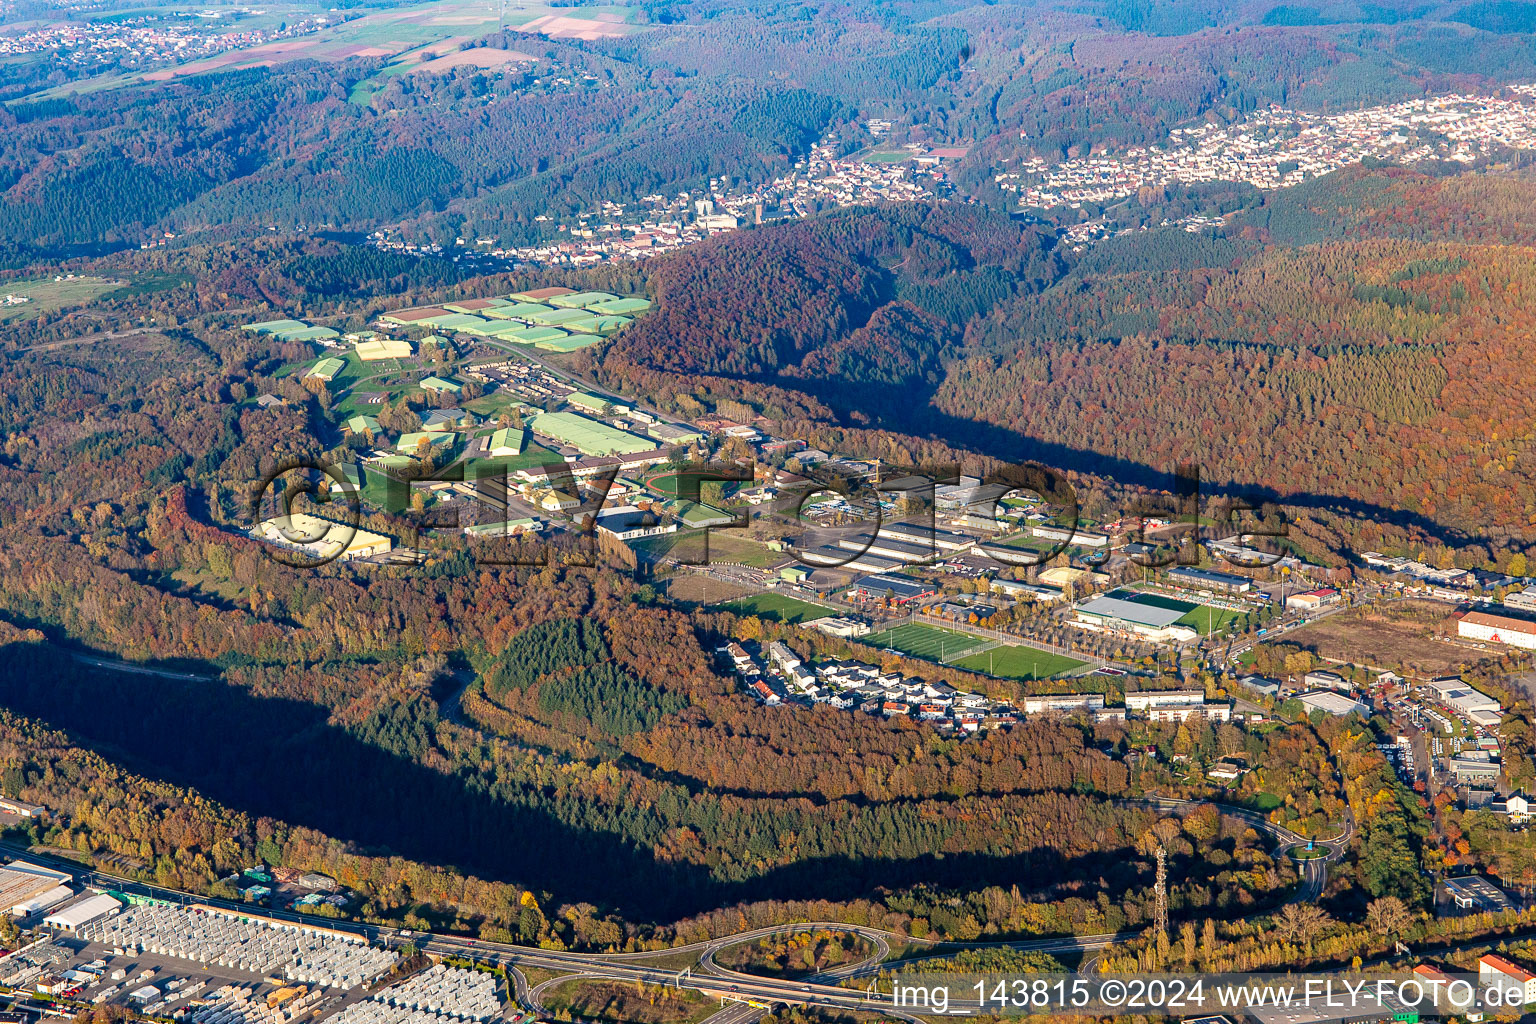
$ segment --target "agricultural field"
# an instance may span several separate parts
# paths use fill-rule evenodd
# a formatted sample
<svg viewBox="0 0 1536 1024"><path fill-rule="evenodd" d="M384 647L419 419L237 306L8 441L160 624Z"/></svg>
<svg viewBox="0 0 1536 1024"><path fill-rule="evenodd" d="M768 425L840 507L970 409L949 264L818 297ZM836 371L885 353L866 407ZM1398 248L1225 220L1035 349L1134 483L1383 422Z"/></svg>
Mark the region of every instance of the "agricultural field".
<svg viewBox="0 0 1536 1024"><path fill-rule="evenodd" d="M830 610L784 594L761 593L742 597L724 603L718 606L741 616L751 615L792 624L797 624L833 615Z"/></svg>
<svg viewBox="0 0 1536 1024"><path fill-rule="evenodd" d="M87 305L104 295L124 287L124 281L90 276L56 281L49 279L37 279L0 283L0 322L23 319L42 313L49 313L69 308ZM4 304L6 295L26 298L30 301L10 305Z"/></svg>
<svg viewBox="0 0 1536 1024"><path fill-rule="evenodd" d="M1394 669L1400 668L1414 674L1432 676L1450 674L1475 656L1465 649L1433 639L1434 632L1454 609L1455 605L1427 600L1406 600L1339 612L1285 634L1282 642L1298 645L1321 657Z"/></svg>
<svg viewBox="0 0 1536 1024"><path fill-rule="evenodd" d="M182 64L148 71L113 72L86 80L71 82L32 94L29 98L38 99L116 88L139 83L168 81L213 72L272 66L300 60L341 61L356 57L389 59L383 70L353 88L348 100L365 106L391 76L416 71L441 72L467 64L486 67L536 59L524 52L477 49L464 57L458 48L496 30L503 18L508 29L536 37L582 40L623 37L644 30L626 8L613 6L556 7L540 3L509 3L504 11L494 0L473 0L467 3L441 1L414 7L363 9L359 16L317 31L202 57ZM313 8L281 5L261 15L242 17L237 23L243 28L285 21L294 22L314 13Z"/></svg>
<svg viewBox="0 0 1536 1024"><path fill-rule="evenodd" d="M1083 667L1088 663L1070 657L1026 646L1003 645L958 659L951 659L949 663L959 668L1003 678L1026 680L1037 680L1063 675Z"/></svg>

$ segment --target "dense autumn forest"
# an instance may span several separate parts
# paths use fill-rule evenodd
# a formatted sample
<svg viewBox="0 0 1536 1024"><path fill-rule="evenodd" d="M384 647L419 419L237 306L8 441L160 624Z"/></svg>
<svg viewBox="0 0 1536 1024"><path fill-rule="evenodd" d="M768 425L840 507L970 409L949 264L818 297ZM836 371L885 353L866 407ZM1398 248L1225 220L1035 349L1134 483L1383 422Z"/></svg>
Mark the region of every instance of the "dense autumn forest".
<svg viewBox="0 0 1536 1024"><path fill-rule="evenodd" d="M219 878L251 859L330 871L359 891L363 916L592 948L653 944L794 917L842 918L956 938L1110 930L1147 919L1152 868L1146 838L1161 816L1133 799L1146 792L1206 794L1167 770L1167 757L1239 754L1267 767L1239 799L1277 801L1296 828L1320 830L1342 810L1325 740L1304 721L1255 735L1230 727L1024 725L967 742L942 738L927 727L829 711L768 716L713 667L710 651L725 638L775 631L803 646L799 631L732 615L675 609L619 573L563 566L482 568L451 535L429 538L427 567L286 569L243 536L246 490L277 457L326 453L320 398L274 371L307 352L229 328L268 307L328 316L342 302L378 310L386 299L333 298L336 276L350 273L362 295L401 286L422 301L512 288L506 278L466 281L349 255L331 243L271 243L240 261L222 246L139 254L94 265L146 284L98 303L88 321L66 310L5 328L2 507L8 545L0 557L0 612L8 670L0 681L5 791L51 809L32 840L107 858L165 882L219 892ZM912 350L938 368L955 320L919 304L920 287L983 254L1026 289L1059 272L1037 234L951 210L851 217L879 256L926 253L895 292L872 270L869 297L887 307L887 329L932 340ZM1171 843L1176 907L1235 919L1281 899L1296 878L1255 833L1230 822ZM1134 745L1166 751L1132 771L1119 756ZM68 343L86 325L142 331ZM127 673L83 658L125 659L161 675ZM1019 684L974 678L968 684L1016 694ZM600 270L571 283L613 283L617 272ZM262 409L252 399L270 390L289 403Z"/></svg>
<svg viewBox="0 0 1536 1024"><path fill-rule="evenodd" d="M1030 460L1132 486L1157 486L1178 463L1198 464L1206 483L1320 515L1357 548L1456 541L1469 564L1497 563L1531 542L1533 503L1528 349L1532 179L1520 172L1437 178L1410 172L1353 169L1239 212L1215 238L1164 231L1109 240L1080 255L1056 251L1042 235L975 209L919 221L911 212L841 212L818 221L724 237L668 261L650 278L663 310L617 339L596 366L613 383L667 396L693 385L723 395L735 387L768 416L857 433L873 427L904 437L907 454L959 449L999 459Z"/></svg>

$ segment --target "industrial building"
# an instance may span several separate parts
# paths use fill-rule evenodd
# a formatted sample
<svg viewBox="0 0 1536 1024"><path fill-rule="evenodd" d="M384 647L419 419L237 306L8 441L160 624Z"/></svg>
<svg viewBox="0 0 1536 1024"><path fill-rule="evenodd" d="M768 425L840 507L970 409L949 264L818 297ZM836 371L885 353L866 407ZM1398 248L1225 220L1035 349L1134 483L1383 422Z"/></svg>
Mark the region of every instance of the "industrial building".
<svg viewBox="0 0 1536 1024"><path fill-rule="evenodd" d="M1342 598L1338 591L1331 588L1321 588L1291 595L1286 598L1286 607L1291 610L1312 611L1340 602Z"/></svg>
<svg viewBox="0 0 1536 1024"><path fill-rule="evenodd" d="M1327 689L1345 691L1352 689L1350 682L1342 676L1328 670L1312 670L1305 674L1302 681L1304 686L1310 689Z"/></svg>
<svg viewBox="0 0 1536 1024"><path fill-rule="evenodd" d="M328 383L334 380L346 366L345 360L333 357L327 357L317 362L304 376L308 378L315 378Z"/></svg>
<svg viewBox="0 0 1536 1024"><path fill-rule="evenodd" d="M482 314L489 309L503 307L510 305L509 300L498 298L477 298L473 299L458 300L451 303L444 303L443 308L450 312L470 314Z"/></svg>
<svg viewBox="0 0 1536 1024"><path fill-rule="evenodd" d="M388 537L303 513L296 512L266 520L252 530L252 536L260 540L303 553L313 558L347 560L385 553L392 549L392 541ZM429 437L443 435L422 435Z"/></svg>
<svg viewBox="0 0 1536 1024"><path fill-rule="evenodd" d="M1299 693L1295 698L1310 712L1316 710L1331 715L1343 716L1353 712L1365 717L1370 715L1370 707L1365 703L1332 690L1322 690Z"/></svg>
<svg viewBox="0 0 1536 1024"><path fill-rule="evenodd" d="M1038 578L1042 582L1050 585L1064 587L1070 584L1086 584L1095 585L1107 583L1110 578L1107 574L1072 566L1056 566L1041 571Z"/></svg>
<svg viewBox="0 0 1536 1024"><path fill-rule="evenodd" d="M905 604L935 595L936 591L929 585L907 577L881 574L876 574L862 577L854 582L854 588L861 599L881 599L892 598L899 604Z"/></svg>
<svg viewBox="0 0 1536 1024"><path fill-rule="evenodd" d="M994 579L990 584L991 591L1021 601L1032 601L1042 604L1051 604L1064 599L1064 591L1059 588L1019 581L1003 579Z"/></svg>
<svg viewBox="0 0 1536 1024"><path fill-rule="evenodd" d="M1167 578L1171 583L1200 590L1207 590L1231 593L1246 593L1252 590L1253 583L1251 579L1235 574L1186 566L1177 566L1167 571Z"/></svg>
<svg viewBox="0 0 1536 1024"><path fill-rule="evenodd" d="M299 341L325 341L339 337L339 332L331 328L312 326L296 320L287 319L253 323L242 325L242 329L255 333L270 335L286 342Z"/></svg>
<svg viewBox="0 0 1536 1024"><path fill-rule="evenodd" d="M704 439L702 432L692 428L674 424L664 423L652 423L646 427L646 434L663 444L671 446L683 445ZM633 418L642 414L632 413Z"/></svg>
<svg viewBox="0 0 1536 1024"><path fill-rule="evenodd" d="M458 395L462 392L462 385L452 380L433 375L425 378L419 382L419 387L423 390L432 393Z"/></svg>
<svg viewBox="0 0 1536 1024"><path fill-rule="evenodd" d="M585 392L575 392L566 396L566 402L573 407L586 413L600 415L621 404L618 400Z"/></svg>
<svg viewBox="0 0 1536 1024"><path fill-rule="evenodd" d="M824 545L819 547L800 551L798 557L807 565L825 568L842 568L876 574L890 573L900 569L904 563L884 556L845 550L834 545Z"/></svg>
<svg viewBox="0 0 1536 1024"><path fill-rule="evenodd" d="M1458 677L1446 677L1432 680L1424 685L1424 689L1433 692L1438 700L1462 716L1482 725L1498 724L1502 718L1502 707L1499 701L1473 688Z"/></svg>
<svg viewBox="0 0 1536 1024"><path fill-rule="evenodd" d="M508 457L517 455L522 452L526 439L524 430L512 427L498 429L492 433L488 440L486 454L492 457Z"/></svg>
<svg viewBox="0 0 1536 1024"><path fill-rule="evenodd" d="M588 311L604 315L631 316L646 312L650 309L650 302L641 298L617 298L610 300L602 301L589 304L585 307Z"/></svg>
<svg viewBox="0 0 1536 1024"><path fill-rule="evenodd" d="M898 522L881 525L878 529L879 536L912 544L925 545L944 553L956 553L968 550L975 545L975 539L963 534L937 529L929 525Z"/></svg>
<svg viewBox="0 0 1536 1024"><path fill-rule="evenodd" d="M1154 641L1191 641L1197 638L1198 632L1190 626L1176 624L1187 613L1187 609L1166 607L1160 604L1145 603L1113 595L1095 596L1074 609L1076 624L1082 627L1095 630L1133 633Z"/></svg>
<svg viewBox="0 0 1536 1024"><path fill-rule="evenodd" d="M1505 644L1526 649L1536 649L1536 621L1525 618L1474 610L1462 615L1457 624L1457 636L1473 640Z"/></svg>
<svg viewBox="0 0 1536 1024"><path fill-rule="evenodd" d="M122 904L115 898L104 893L98 893L77 901L50 914L42 921L46 925L73 934L83 927L117 912L122 908Z"/></svg>
<svg viewBox="0 0 1536 1024"><path fill-rule="evenodd" d="M380 336L358 342L354 348L359 359L368 362L389 359L408 358L412 353L411 344L407 341Z"/></svg>
<svg viewBox="0 0 1536 1024"><path fill-rule="evenodd" d="M563 325L569 330L599 336L607 336L626 326L632 322L629 318L618 316L589 315L582 318L569 321Z"/></svg>
<svg viewBox="0 0 1536 1024"><path fill-rule="evenodd" d="M537 433L574 448L586 455L601 456L655 451L659 446L653 441L642 438L573 412L555 412L540 415L532 421L532 429Z"/></svg>
<svg viewBox="0 0 1536 1024"><path fill-rule="evenodd" d="M599 291L576 292L552 297L548 300L552 305L570 309L584 309L589 306L597 304L618 301L619 296Z"/></svg>
<svg viewBox="0 0 1536 1024"><path fill-rule="evenodd" d="M480 315L487 317L504 320L516 320L525 321L531 316L552 311L552 307L540 303L518 302L483 310Z"/></svg>
<svg viewBox="0 0 1536 1024"><path fill-rule="evenodd" d="M917 543L886 538L882 532L874 535L866 533L838 539L835 546L847 552L863 552L890 559L902 564L912 564L930 561L938 556L934 548Z"/></svg>
<svg viewBox="0 0 1536 1024"><path fill-rule="evenodd" d="M379 321L385 324L402 327L417 326L432 326L431 321L439 317L450 315L448 310L436 307L424 307L419 309L399 310L380 315Z"/></svg>
<svg viewBox="0 0 1536 1024"><path fill-rule="evenodd" d="M1448 877L1443 880L1443 887L1446 895L1458 909L1476 912L1499 913L1516 908L1507 893L1482 876L1474 875L1454 878Z"/></svg>
<svg viewBox="0 0 1536 1024"><path fill-rule="evenodd" d="M1506 594L1502 603L1506 606L1524 612L1536 612L1536 587L1529 587L1523 590Z"/></svg>
<svg viewBox="0 0 1536 1024"><path fill-rule="evenodd" d="M1061 527L1045 525L1037 525L1032 528L1031 532L1034 537L1053 541L1064 542L1083 547L1106 547L1110 539L1105 535L1071 527Z"/></svg>
<svg viewBox="0 0 1536 1024"><path fill-rule="evenodd" d="M37 817L47 812L45 807L10 798L0 797L0 812L6 813L26 818Z"/></svg>

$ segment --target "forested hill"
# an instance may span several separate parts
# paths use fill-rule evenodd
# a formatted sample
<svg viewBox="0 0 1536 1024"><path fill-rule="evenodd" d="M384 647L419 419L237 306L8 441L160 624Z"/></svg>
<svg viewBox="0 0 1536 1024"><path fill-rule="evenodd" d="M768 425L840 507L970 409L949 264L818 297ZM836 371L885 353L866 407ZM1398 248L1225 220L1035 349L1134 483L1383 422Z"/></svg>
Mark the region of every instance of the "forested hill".
<svg viewBox="0 0 1536 1024"><path fill-rule="evenodd" d="M598 367L612 383L657 393L690 389L743 399L752 411L855 428L869 426L998 458L1027 458L1136 485L1186 461L1200 464L1207 482L1310 507L1482 543L1493 559L1524 541L1536 464L1525 442L1536 430L1525 396L1533 386L1529 314L1519 297L1530 290L1533 178L1516 172L1451 176L1353 169L1293 192L1275 194L1213 235L1163 230L1111 240L1079 254L1062 254L1035 230L971 208L846 211L819 220L723 237L662 263L651 281L661 309L611 344Z"/></svg>
<svg viewBox="0 0 1536 1024"><path fill-rule="evenodd" d="M653 389L669 376L721 376L806 392L835 409L879 418L878 396L924 399L938 382L966 323L1006 300L1040 291L1064 272L1051 234L977 207L941 204L843 210L816 219L721 236L665 260L651 280L661 308L620 334L603 359L602 371L614 379Z"/></svg>
<svg viewBox="0 0 1536 1024"><path fill-rule="evenodd" d="M1466 88L1491 89L1536 77L1531 21L1487 3L1325 5L1104 0L1066 11L1045 3L855 2L812 11L771 1L653 0L637 5L635 32L613 39L569 42L499 31L462 44L516 53L504 67L409 73L379 57L289 62L152 82L119 75L74 91L38 73L39 61L0 65L0 245L57 254L72 247L137 244L149 235L392 228L419 242L487 236L512 245L552 236L562 219L721 183L753 186L792 174L812 143L825 140L839 156L906 143L970 147L950 176L961 195L1004 207L994 176L1023 157L1061 158L1160 143L1174 126L1236 121L1271 104L1332 112ZM877 118L892 124L879 139L867 129Z"/></svg>

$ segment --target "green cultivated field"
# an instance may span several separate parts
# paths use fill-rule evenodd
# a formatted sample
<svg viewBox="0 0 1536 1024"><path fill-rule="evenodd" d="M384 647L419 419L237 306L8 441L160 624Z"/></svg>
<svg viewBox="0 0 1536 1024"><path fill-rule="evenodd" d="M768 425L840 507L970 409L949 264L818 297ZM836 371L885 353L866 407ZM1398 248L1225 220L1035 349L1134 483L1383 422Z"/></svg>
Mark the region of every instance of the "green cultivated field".
<svg viewBox="0 0 1536 1024"><path fill-rule="evenodd" d="M972 671L1004 678L1032 680L1058 676L1082 667L1087 663L1073 658L1024 646L1009 646L1005 645L949 662L957 667Z"/></svg>
<svg viewBox="0 0 1536 1024"><path fill-rule="evenodd" d="M770 593L764 593L741 598L726 602L720 606L739 615L750 615L795 624L830 616L832 612L825 608L785 595Z"/></svg>

